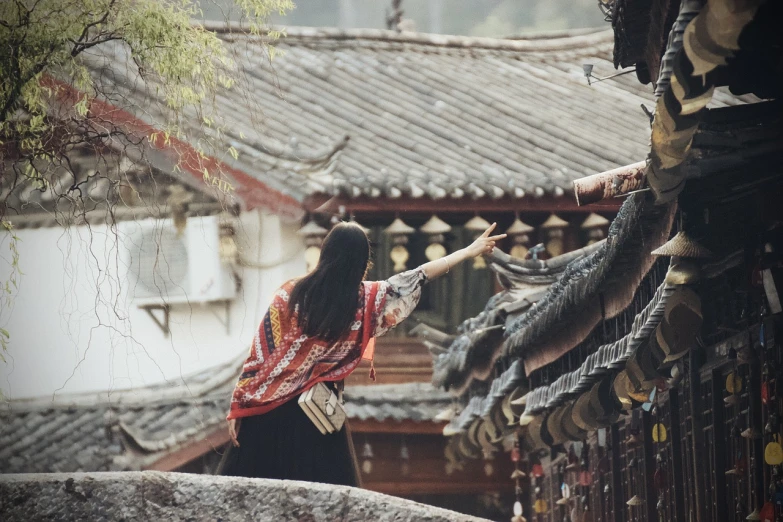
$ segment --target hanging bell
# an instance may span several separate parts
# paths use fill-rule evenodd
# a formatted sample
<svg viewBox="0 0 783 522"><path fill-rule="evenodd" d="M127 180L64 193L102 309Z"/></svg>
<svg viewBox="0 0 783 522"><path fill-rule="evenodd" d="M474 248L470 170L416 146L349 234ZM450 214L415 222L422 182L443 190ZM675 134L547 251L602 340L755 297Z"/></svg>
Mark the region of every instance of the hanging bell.
<svg viewBox="0 0 783 522"><path fill-rule="evenodd" d="M419 228L419 231L427 235L429 244L425 250L425 256L428 260L433 261L441 258L447 255L446 247L442 244L445 242L445 235L453 228L434 214L426 223Z"/></svg>
<svg viewBox="0 0 783 522"><path fill-rule="evenodd" d="M394 245L390 252L390 257L394 264L394 272L400 272L406 270L406 264L409 258L409 253L406 247L408 240L408 236L414 233L415 229L411 227L398 217L382 232L386 235L390 236Z"/></svg>

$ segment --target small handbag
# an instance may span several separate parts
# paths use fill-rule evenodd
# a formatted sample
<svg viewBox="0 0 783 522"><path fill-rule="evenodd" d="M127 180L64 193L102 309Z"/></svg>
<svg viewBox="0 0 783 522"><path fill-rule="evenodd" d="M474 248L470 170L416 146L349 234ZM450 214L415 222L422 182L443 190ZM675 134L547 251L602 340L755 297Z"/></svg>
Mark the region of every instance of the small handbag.
<svg viewBox="0 0 783 522"><path fill-rule="evenodd" d="M338 395L323 382L319 382L304 393L300 395L298 402L300 406L320 432L325 435L337 432L341 430L346 420L346 413L341 399L342 393Z"/></svg>
<svg viewBox="0 0 783 522"><path fill-rule="evenodd" d="M347 417L344 407L343 395L344 381L336 382L338 393L336 393L328 386L321 381L300 395L298 402L305 413L324 436L341 430ZM363 351L362 358L372 360L374 349L374 339L370 337L369 326L365 326L362 342ZM364 325L370 325L370 306L366 306L364 314ZM376 292L370 292L369 302L374 301ZM371 377L374 381L374 367L371 367Z"/></svg>

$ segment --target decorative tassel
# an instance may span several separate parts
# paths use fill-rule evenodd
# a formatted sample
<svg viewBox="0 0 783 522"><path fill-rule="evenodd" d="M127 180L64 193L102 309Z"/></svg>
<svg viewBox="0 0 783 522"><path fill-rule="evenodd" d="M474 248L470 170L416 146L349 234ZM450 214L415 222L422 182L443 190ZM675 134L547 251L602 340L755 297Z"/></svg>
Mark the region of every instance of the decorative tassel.
<svg viewBox="0 0 783 522"><path fill-rule="evenodd" d="M374 360L371 360L371 366L369 374L370 379L374 382L376 381L376 373L374 365Z"/></svg>

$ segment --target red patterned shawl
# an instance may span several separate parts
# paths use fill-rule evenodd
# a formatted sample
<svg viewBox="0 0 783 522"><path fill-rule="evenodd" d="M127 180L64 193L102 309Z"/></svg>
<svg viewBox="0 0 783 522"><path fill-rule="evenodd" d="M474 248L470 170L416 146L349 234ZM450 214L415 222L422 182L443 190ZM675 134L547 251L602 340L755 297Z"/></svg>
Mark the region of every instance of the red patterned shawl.
<svg viewBox="0 0 783 522"><path fill-rule="evenodd" d="M339 340L331 344L303 334L296 321L288 312L288 299L295 283L289 282L278 290L256 333L251 350L233 394L228 419L246 417L265 413L284 403L322 381L340 381L349 375L360 362L371 344L371 337L381 321L389 286L387 282L362 282L362 295L351 330Z"/></svg>

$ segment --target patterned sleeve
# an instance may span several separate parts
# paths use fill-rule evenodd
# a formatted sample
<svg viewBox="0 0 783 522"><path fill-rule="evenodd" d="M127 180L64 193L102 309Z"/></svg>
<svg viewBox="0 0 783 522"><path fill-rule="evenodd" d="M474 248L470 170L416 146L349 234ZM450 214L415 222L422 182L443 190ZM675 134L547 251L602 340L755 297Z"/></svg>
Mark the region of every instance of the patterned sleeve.
<svg viewBox="0 0 783 522"><path fill-rule="evenodd" d="M385 294L385 301L380 315L380 319L373 334L374 337L382 336L409 316L419 303L422 287L428 280L423 270L419 268L397 274L382 283L380 287Z"/></svg>

